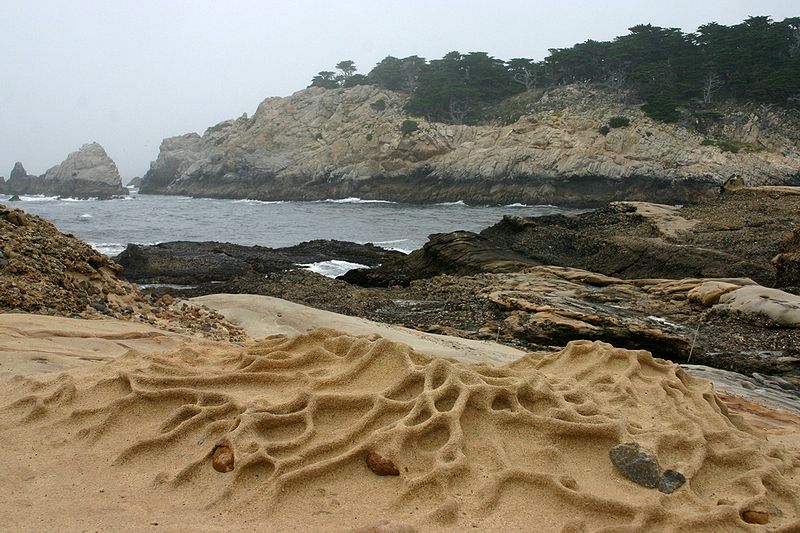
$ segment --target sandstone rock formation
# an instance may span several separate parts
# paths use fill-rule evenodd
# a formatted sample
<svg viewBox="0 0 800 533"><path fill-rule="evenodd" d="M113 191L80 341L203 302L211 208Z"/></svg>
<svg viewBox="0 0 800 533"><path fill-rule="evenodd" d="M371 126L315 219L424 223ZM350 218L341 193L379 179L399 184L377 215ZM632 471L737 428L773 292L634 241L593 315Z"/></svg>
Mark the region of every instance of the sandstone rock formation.
<svg viewBox="0 0 800 533"><path fill-rule="evenodd" d="M746 132L754 148L733 153L703 143L704 137L695 131L651 120L635 107L627 106L604 91L569 86L551 90L539 99L524 94L515 105L524 111L520 119L509 125L456 126L415 119L419 128L406 135L402 133L404 95L370 86L360 86L348 89L309 88L286 98L270 98L262 102L252 119L245 116L210 127L202 136L193 133L163 140L159 154L144 177L140 192L273 200L307 200L349 196L425 203L461 200L476 203L524 203L593 204L610 200L645 200L682 204L717 187L736 173L749 185L790 182L800 176L800 143L775 126L768 131L749 128ZM630 127L613 129L605 136L597 128L618 114L631 118ZM725 132L733 136L747 124Z"/></svg>
<svg viewBox="0 0 800 533"><path fill-rule="evenodd" d="M32 176L27 174L19 161L15 166L11 176L3 190L8 194L40 194L79 198L107 198L129 194L123 186L116 166L99 143L84 144L78 151L69 154L62 163L51 168L42 176Z"/></svg>

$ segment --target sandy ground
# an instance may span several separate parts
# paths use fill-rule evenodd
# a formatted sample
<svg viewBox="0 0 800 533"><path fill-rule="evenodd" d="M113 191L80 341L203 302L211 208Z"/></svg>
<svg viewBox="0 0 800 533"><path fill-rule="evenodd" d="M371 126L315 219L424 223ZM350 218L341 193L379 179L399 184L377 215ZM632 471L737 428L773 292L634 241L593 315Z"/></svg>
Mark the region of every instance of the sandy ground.
<svg viewBox="0 0 800 533"><path fill-rule="evenodd" d="M525 357L501 347L383 327L270 299L233 297L205 301L261 339L241 345L205 341L119 321L91 321L8 314L0 315L0 441L3 447L0 476L0 530L17 531L541 531L800 531L800 447L731 415L709 383L645 352L616 349L604 343L577 341L555 355ZM632 482L615 469L608 456L612 446L634 441L658 457L659 471L674 469L686 476L687 483L670 495Z"/></svg>

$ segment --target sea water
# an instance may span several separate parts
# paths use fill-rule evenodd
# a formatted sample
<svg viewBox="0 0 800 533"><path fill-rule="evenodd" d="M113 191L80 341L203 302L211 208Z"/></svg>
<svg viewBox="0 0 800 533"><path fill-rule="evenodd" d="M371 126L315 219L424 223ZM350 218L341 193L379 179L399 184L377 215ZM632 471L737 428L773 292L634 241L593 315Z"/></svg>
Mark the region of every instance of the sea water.
<svg viewBox="0 0 800 533"><path fill-rule="evenodd" d="M330 239L373 244L407 253L422 246L430 234L460 230L479 231L500 221L504 215L539 216L560 213L574 213L580 211L552 206L531 206L520 204L504 206L469 206L461 202L431 205L415 205L354 198L309 202L269 202L253 200L229 200L156 195L140 195L133 189L129 197L109 200L80 200L41 196L22 196L20 202L8 202L9 195L0 195L0 203L19 208L50 221L63 232L72 233L103 253L113 257L124 250L128 243L147 244L178 240L227 242L244 245L283 247L314 239ZM312 268L336 272L351 265L320 265Z"/></svg>

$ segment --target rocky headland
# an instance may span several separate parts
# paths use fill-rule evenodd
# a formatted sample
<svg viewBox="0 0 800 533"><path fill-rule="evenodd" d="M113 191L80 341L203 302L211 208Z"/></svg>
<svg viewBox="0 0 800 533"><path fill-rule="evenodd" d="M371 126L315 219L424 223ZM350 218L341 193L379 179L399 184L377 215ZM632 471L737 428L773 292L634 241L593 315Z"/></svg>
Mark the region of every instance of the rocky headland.
<svg viewBox="0 0 800 533"><path fill-rule="evenodd" d="M799 183L800 177L800 140L796 112L777 109L732 108L710 120L697 118L692 125L668 124L652 120L618 94L602 88L573 85L542 91L528 91L502 104L514 109L514 121L473 126L450 125L407 116L403 110L407 95L370 86L336 89L308 88L285 98L267 98L252 117L245 116L210 127L202 136L194 133L163 140L158 157L142 180L140 192L228 198L250 198L264 200L313 200L349 197L419 203L431 203L461 200L477 204L506 204L515 203L596 206L613 200L640 200L681 205L715 193L721 184L735 175L746 185ZM602 129L614 116L629 119L628 126ZM726 144L708 140L711 136L733 140Z"/></svg>
<svg viewBox="0 0 800 533"><path fill-rule="evenodd" d="M44 195L77 198L98 198L102 199L127 195L128 191L123 185L116 165L99 143L89 143L82 146L78 151L70 153L63 162L49 169L41 176L29 175L22 164L18 161L12 170L8 181L0 184L0 192L11 195Z"/></svg>

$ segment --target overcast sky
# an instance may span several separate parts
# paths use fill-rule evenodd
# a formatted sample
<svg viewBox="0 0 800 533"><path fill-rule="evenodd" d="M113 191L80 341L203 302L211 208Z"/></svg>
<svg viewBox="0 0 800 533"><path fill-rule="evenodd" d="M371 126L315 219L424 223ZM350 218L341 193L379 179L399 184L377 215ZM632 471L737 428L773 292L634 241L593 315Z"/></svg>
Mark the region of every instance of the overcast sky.
<svg viewBox="0 0 800 533"><path fill-rule="evenodd" d="M364 74L386 55L438 58L450 51L484 51L503 60L515 57L544 58L548 48L563 47L589 39L606 40L627 33L627 28L640 22L692 31L709 21L732 25L751 15L770 15L776 20L800 15L797 0L680 0L548 1L516 0L352 0L348 1L316 0L255 1L215 0L180 1L176 0L0 0L0 176L8 176L15 160L23 161L29 173L40 174L86 142L99 141L118 165L124 180L144 173L155 158L162 138L204 129L220 121L253 112L264 97L288 95L307 86L312 76L321 70L331 70L339 60L352 59Z"/></svg>

